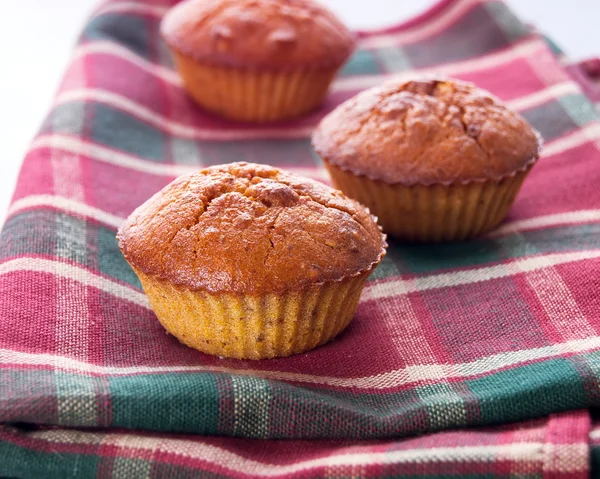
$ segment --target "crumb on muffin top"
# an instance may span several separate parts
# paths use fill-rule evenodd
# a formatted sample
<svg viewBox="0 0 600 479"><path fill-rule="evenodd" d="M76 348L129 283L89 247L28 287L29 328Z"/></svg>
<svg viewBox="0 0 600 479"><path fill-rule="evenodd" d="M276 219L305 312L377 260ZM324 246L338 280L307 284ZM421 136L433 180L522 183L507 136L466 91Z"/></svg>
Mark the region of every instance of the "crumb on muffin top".
<svg viewBox="0 0 600 479"><path fill-rule="evenodd" d="M323 119L313 135L313 144L317 152L327 162L352 173L393 184L436 184L500 178L522 169L539 156L540 141L536 133L522 117L509 109L488 92L468 83L456 80L426 79L428 80L402 82L394 81L365 91L345 102Z"/></svg>
<svg viewBox="0 0 600 479"><path fill-rule="evenodd" d="M181 53L198 60L225 66L282 69L301 67L319 69L339 66L348 58L354 46L352 34L333 13L312 0L187 0L175 6L166 14L161 25L162 34L168 44Z"/></svg>
<svg viewBox="0 0 600 479"><path fill-rule="evenodd" d="M355 275L369 269L380 260L385 251L385 237L370 214L361 205L326 185L267 166L243 163L211 167L177 179L136 209L118 231L119 247L130 264L139 271L190 289L214 292L250 293L276 292Z"/></svg>

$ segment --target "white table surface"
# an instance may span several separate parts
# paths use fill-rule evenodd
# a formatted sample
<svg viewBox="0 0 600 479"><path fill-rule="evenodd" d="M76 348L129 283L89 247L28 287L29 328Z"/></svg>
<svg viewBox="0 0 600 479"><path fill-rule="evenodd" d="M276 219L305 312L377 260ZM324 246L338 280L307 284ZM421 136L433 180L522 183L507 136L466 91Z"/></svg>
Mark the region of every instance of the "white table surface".
<svg viewBox="0 0 600 479"><path fill-rule="evenodd" d="M99 0L3 0L3 13L0 17L0 47L2 54L2 64L0 78L0 211L0 225L3 220L12 195L20 163L29 143L47 112L63 71L69 59L71 49L86 19ZM600 54L600 33L597 26L600 15L600 0L506 0L510 7L524 20L535 24L542 31L550 35L573 60ZM350 27L365 29L393 24L406 19L428 8L435 0L410 1L406 0L322 0L341 16Z"/></svg>

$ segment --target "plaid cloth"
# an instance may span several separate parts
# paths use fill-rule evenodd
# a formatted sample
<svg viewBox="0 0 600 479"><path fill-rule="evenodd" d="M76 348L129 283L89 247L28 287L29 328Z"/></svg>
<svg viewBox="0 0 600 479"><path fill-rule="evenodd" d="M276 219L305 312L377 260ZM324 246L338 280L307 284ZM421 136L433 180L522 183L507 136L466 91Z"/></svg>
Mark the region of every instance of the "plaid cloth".
<svg viewBox="0 0 600 479"><path fill-rule="evenodd" d="M15 477L220 477L356 477L484 475L488 477L582 477L600 468L600 429L595 429L588 409L600 404L600 124L591 100L595 82L583 83L557 60L556 53L541 36L525 27L500 1L445 0L424 15L399 27L360 34L360 47L334 85L323 109L299 121L263 127L229 123L201 112L185 95L157 29L168 0L113 1L103 4L88 23L49 114L24 161L13 201L0 241L0 475ZM464 243L423 246L391 242L388 254L367 284L354 321L334 342L307 354L262 363L211 358L184 346L166 334L153 315L136 277L116 247L115 230L132 210L176 176L206 165L237 161L266 162L325 181L328 177L310 146L309 133L319 119L340 102L392 74L410 75L416 72L439 72L474 82L492 91L521 113L545 136L545 149L504 225L488 236Z"/></svg>

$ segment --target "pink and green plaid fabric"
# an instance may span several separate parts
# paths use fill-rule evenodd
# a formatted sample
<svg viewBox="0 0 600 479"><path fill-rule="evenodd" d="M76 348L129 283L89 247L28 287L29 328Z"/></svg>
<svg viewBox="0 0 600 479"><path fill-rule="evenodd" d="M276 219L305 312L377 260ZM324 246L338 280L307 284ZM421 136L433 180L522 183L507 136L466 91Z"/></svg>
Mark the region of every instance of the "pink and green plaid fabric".
<svg viewBox="0 0 600 479"><path fill-rule="evenodd" d="M585 68L562 67L551 44L527 28L498 0L446 0L410 23L386 30L360 33L359 49L337 79L323 109L296 122L264 126L230 123L204 113L187 98L157 29L169 0L130 1L112 0L101 5L86 26L48 116L24 160L14 198L0 238L0 475L8 477L436 477L584 477L600 468L600 435L593 408L600 405L600 118L592 103L598 100L597 82L585 79ZM408 245L391 240L388 254L366 286L354 322L335 341L312 352L284 359L256 362L211 358L184 346L165 333L152 312L136 277L118 250L114 232L132 210L175 177L207 165L238 161L268 163L328 182L328 178L310 145L309 133L322 116L340 102L392 75L436 72L472 81L490 90L524 115L545 137L544 155L529 177L506 222L495 232L470 242L436 245Z"/></svg>

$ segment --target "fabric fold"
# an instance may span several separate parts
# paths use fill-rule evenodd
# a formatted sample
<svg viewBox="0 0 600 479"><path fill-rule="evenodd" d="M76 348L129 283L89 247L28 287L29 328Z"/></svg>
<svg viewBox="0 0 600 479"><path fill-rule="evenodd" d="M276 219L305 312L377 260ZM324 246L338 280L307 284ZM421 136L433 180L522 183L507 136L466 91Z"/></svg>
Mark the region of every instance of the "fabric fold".
<svg viewBox="0 0 600 479"><path fill-rule="evenodd" d="M22 477L45 475L63 477L78 471L79 477L191 477L199 474L205 477L266 477L279 478L310 477L451 477L465 475L476 477L511 477L515 476L574 479L588 477L591 423L588 411L581 410L551 415L547 418L503 426L459 431L447 431L421 437L394 441L272 441L144 433L127 431L99 431L50 428L31 430L8 426L0 429L0 439L3 443L3 472L11 476Z"/></svg>

